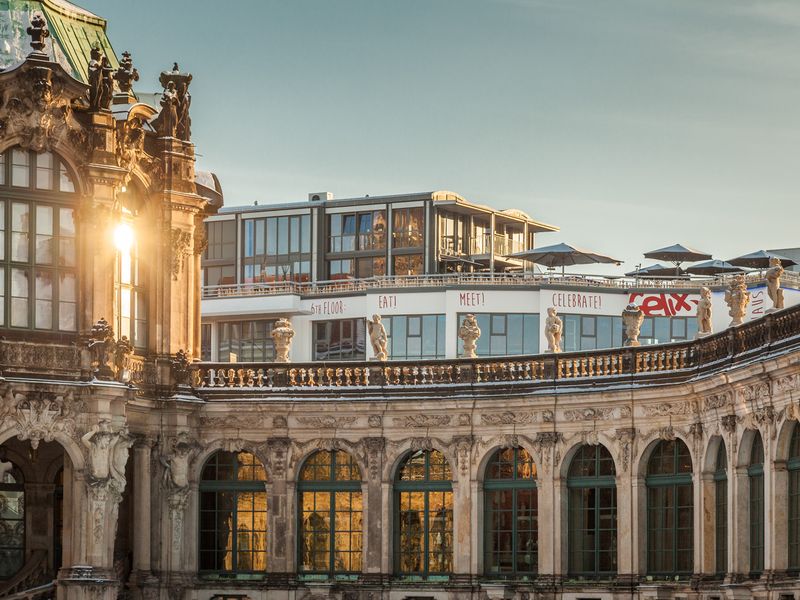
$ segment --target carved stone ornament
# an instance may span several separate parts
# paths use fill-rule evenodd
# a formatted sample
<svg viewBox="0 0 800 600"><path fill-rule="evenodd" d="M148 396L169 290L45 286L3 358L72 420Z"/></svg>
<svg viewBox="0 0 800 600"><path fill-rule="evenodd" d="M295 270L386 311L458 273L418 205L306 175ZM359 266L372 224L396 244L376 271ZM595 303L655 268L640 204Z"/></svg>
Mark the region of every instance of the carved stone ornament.
<svg viewBox="0 0 800 600"><path fill-rule="evenodd" d="M700 291L700 299L698 303L696 311L697 329L696 338L701 338L713 334L712 314L713 306L711 291L708 287L702 287Z"/></svg>
<svg viewBox="0 0 800 600"><path fill-rule="evenodd" d="M286 474L286 468L289 449L291 445L289 438L271 438L267 440L267 447L269 455L268 465L271 472L271 476L275 479L283 479Z"/></svg>
<svg viewBox="0 0 800 600"><path fill-rule="evenodd" d="M41 13L35 12L32 17L31 24L27 29L27 33L31 38L30 44L35 54L46 55L44 52L46 45L46 39L50 37L50 33L47 27L46 22Z"/></svg>
<svg viewBox="0 0 800 600"><path fill-rule="evenodd" d="M273 327L271 333L275 350L275 362L282 363L290 363L289 353L290 354L292 340L295 334L291 321L287 318L279 318Z"/></svg>
<svg viewBox="0 0 800 600"><path fill-rule="evenodd" d="M159 80L164 90L160 103L162 108L160 114L155 123L159 136L164 137L177 137L184 141L189 141L191 137L191 121L189 113L191 98L188 88L192 80L192 75L188 73L181 73L178 64L175 62L171 71L162 71Z"/></svg>
<svg viewBox="0 0 800 600"><path fill-rule="evenodd" d="M410 449L413 451L429 451L433 450L433 443L430 437L425 437L423 438L412 438L411 440Z"/></svg>
<svg viewBox="0 0 800 600"><path fill-rule="evenodd" d="M201 447L199 443L190 436L188 432L182 431L169 441L169 451L159 458L164 470L162 481L165 488L171 492L188 489L189 483L189 466L193 456Z"/></svg>
<svg viewBox="0 0 800 600"><path fill-rule="evenodd" d="M714 409L723 408L731 403L732 396L730 392L721 392L721 393L710 395L703 398L703 410L707 411Z"/></svg>
<svg viewBox="0 0 800 600"><path fill-rule="evenodd" d="M145 136L142 119L137 116L133 116L124 122L122 126L117 128L116 133L117 137L116 144L116 158L118 166L128 171L132 170L139 161L145 156L144 147Z"/></svg>
<svg viewBox="0 0 800 600"><path fill-rule="evenodd" d="M549 353L559 353L562 351L561 344L563 328L562 320L557 315L557 309L554 307L550 307L546 310L548 315L545 322L545 333L548 344L546 352Z"/></svg>
<svg viewBox="0 0 800 600"><path fill-rule="evenodd" d="M692 401L674 403L666 402L655 405L645 405L643 409L645 416L649 417L668 416L681 416L696 413L696 404Z"/></svg>
<svg viewBox="0 0 800 600"><path fill-rule="evenodd" d="M558 458L555 457L557 444L563 439L562 433L550 431L550 432L539 432L533 443L533 447L537 457L537 464L541 466L544 472L549 472L551 465L558 463Z"/></svg>
<svg viewBox="0 0 800 600"><path fill-rule="evenodd" d="M175 383L179 386L187 386L191 385L192 364L191 356L186 353L183 349L179 349L172 360L171 363L172 372Z"/></svg>
<svg viewBox="0 0 800 600"><path fill-rule="evenodd" d="M767 314L784 308L784 293L782 289L780 280L784 271L780 258L773 256L769 259L770 268L766 271L767 289L768 295L774 305L765 311Z"/></svg>
<svg viewBox="0 0 800 600"><path fill-rule="evenodd" d="M387 350L388 338L384 325L382 324L380 315L374 314L371 320L367 320L367 326L370 340L376 360L385 362L388 358Z"/></svg>
<svg viewBox="0 0 800 600"><path fill-rule="evenodd" d="M474 437L470 435L468 436L458 436L453 438L452 443L456 460L456 464L459 470L461 477L466 479L469 475L470 463L470 456L474 441Z"/></svg>
<svg viewBox="0 0 800 600"><path fill-rule="evenodd" d="M641 345L638 339L640 333L640 329L644 319L644 314L640 307L634 303L629 303L622 313L622 318L626 339L624 345L632 347Z"/></svg>
<svg viewBox="0 0 800 600"><path fill-rule="evenodd" d="M183 266L188 255L191 244L191 233L174 227L171 231L171 269L173 280L177 280L183 269Z"/></svg>
<svg viewBox="0 0 800 600"><path fill-rule="evenodd" d="M48 394L44 392L32 391L24 394L15 392L14 388L8 387L0 401L0 430L10 426L17 430L17 438L21 441L29 440L32 448L37 449L41 441L48 442L53 441L58 433L63 433L71 437L75 437L77 416L87 409L84 401L75 399L71 391L61 395Z"/></svg>
<svg viewBox="0 0 800 600"><path fill-rule="evenodd" d="M417 415L408 415L404 417L397 417L393 418L394 424L399 427L412 428L420 428L444 426L450 424L451 416L445 415L415 414Z"/></svg>
<svg viewBox="0 0 800 600"><path fill-rule="evenodd" d="M84 336L84 343L90 355L93 375L98 379L105 380L110 380L114 378L114 371L112 367L116 364L117 343L114 338L113 330L105 318L100 318L92 327L86 336Z"/></svg>
<svg viewBox="0 0 800 600"><path fill-rule="evenodd" d="M458 331L458 336L463 342L463 356L466 358L477 358L476 350L477 342L481 335L481 331L478 325L474 314L466 314Z"/></svg>
<svg viewBox="0 0 800 600"><path fill-rule="evenodd" d="M358 419L354 416L342 416L338 417L328 415L330 416L311 416L307 417L303 416L296 418L298 423L305 426L320 429L338 429L350 426Z"/></svg>
<svg viewBox="0 0 800 600"><path fill-rule="evenodd" d="M728 327L735 327L743 324L746 313L747 307L750 302L751 296L747 289L745 278L743 274L736 274L732 279L727 290L725 292L725 301L729 308L729 315L732 319Z"/></svg>
<svg viewBox="0 0 800 600"><path fill-rule="evenodd" d="M33 61L26 61L16 68L8 71L0 72L0 137L9 138L16 137L20 147L38 152L55 150L61 146L69 146L76 156L86 156L88 149L88 134L74 116L71 102L85 94L86 86L70 77L58 64Z"/></svg>
<svg viewBox="0 0 800 600"><path fill-rule="evenodd" d="M531 412L515 413L510 411L506 411L501 413L493 413L481 414L481 422L485 425L523 425L531 423L535 421L536 417L535 413Z"/></svg>
<svg viewBox="0 0 800 600"><path fill-rule="evenodd" d="M633 446L636 435L636 428L621 428L616 430L616 439L618 444L620 461L623 472L627 472L630 466L633 453Z"/></svg>
<svg viewBox="0 0 800 600"><path fill-rule="evenodd" d="M381 437L369 437L362 440L365 461L368 466L368 472L370 480L379 480L381 475L381 471L384 458L386 441Z"/></svg>
<svg viewBox="0 0 800 600"><path fill-rule="evenodd" d="M368 425L373 428L381 428L383 424L383 418L379 415L370 415L368 418Z"/></svg>
<svg viewBox="0 0 800 600"><path fill-rule="evenodd" d="M115 72L113 77L122 93L127 94L131 92L132 87L132 83L139 80L139 74L137 70L133 65L132 57L129 51L124 51L122 54L122 59L119 67Z"/></svg>
<svg viewBox="0 0 800 600"><path fill-rule="evenodd" d="M720 422L722 426L723 430L729 434L732 434L736 432L738 419L735 415L726 415L720 418Z"/></svg>

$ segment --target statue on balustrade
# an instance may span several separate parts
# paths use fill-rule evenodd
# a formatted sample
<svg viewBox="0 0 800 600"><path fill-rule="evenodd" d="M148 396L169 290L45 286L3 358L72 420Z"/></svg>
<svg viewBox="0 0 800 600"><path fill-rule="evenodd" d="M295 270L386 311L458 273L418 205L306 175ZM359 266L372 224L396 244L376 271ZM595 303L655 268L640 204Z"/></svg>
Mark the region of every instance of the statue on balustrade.
<svg viewBox="0 0 800 600"><path fill-rule="evenodd" d="M751 296L747 289L744 274L737 274L732 279L728 290L725 291L725 301L729 308L729 315L733 318L729 326L732 327L738 326L743 324L746 313L747 307L750 302Z"/></svg>
<svg viewBox="0 0 800 600"><path fill-rule="evenodd" d="M174 81L169 81L162 94L160 104L162 108L155 122L157 132L160 137L175 137L177 128L179 99Z"/></svg>
<svg viewBox="0 0 800 600"><path fill-rule="evenodd" d="M555 307L551 307L546 310L548 315L545 322L545 333L548 344L547 353L559 353L562 351L561 344L563 329L563 324L561 319L557 315L557 311Z"/></svg>
<svg viewBox="0 0 800 600"><path fill-rule="evenodd" d="M765 312L773 312L784 308L784 294L781 286L780 279L784 272L784 269L779 258L772 256L769 261L770 267L766 273L768 295L772 301L773 306Z"/></svg>
<svg viewBox="0 0 800 600"><path fill-rule="evenodd" d="M700 291L700 299L697 306L696 318L697 322L697 331L696 338L700 338L705 337L713 333L712 318L712 307L713 307L711 291L708 287L702 287Z"/></svg>
<svg viewBox="0 0 800 600"><path fill-rule="evenodd" d="M640 334L640 329L644 319L644 314L640 307L634 303L629 303L622 313L622 318L626 339L624 345L630 347L641 346L638 338Z"/></svg>
<svg viewBox="0 0 800 600"><path fill-rule="evenodd" d="M281 318L277 320L271 332L272 337L275 349L275 362L284 363L290 362L289 355L292 339L295 333L292 327L290 320L286 318Z"/></svg>
<svg viewBox="0 0 800 600"><path fill-rule="evenodd" d="M367 321L368 332L375 357L378 361L386 361L388 358L387 350L388 338L384 325L382 324L380 315L374 314L371 320Z"/></svg>
<svg viewBox="0 0 800 600"><path fill-rule="evenodd" d="M466 358L477 358L477 352L476 354L477 340L481 337L481 332L474 314L466 314L458 332L458 337L463 340L463 356Z"/></svg>

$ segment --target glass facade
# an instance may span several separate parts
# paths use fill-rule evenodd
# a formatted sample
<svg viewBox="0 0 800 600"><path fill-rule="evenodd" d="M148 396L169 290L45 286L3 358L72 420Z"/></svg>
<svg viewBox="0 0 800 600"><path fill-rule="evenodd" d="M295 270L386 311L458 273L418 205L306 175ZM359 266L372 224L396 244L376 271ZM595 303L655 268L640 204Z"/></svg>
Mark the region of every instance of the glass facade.
<svg viewBox="0 0 800 600"><path fill-rule="evenodd" d="M565 352L609 348L621 346L623 341L623 329L621 316L602 316L565 314L560 316L563 324L562 347Z"/></svg>
<svg viewBox="0 0 800 600"><path fill-rule="evenodd" d="M425 230L424 207L416 207L412 208L394 208L392 212L392 230L393 248L399 249L408 248L421 248L424 244L424 234Z"/></svg>
<svg viewBox="0 0 800 600"><path fill-rule="evenodd" d="M427 358L428 359L445 358L445 315L396 315L381 318L388 336L388 350L389 358L394 360Z"/></svg>
<svg viewBox="0 0 800 600"><path fill-rule="evenodd" d="M433 578L446 576L452 571L453 551L453 510L452 475L449 463L441 452L435 450L425 451L421 450L412 453L402 462L395 484L396 527L395 568L399 575L410 577Z"/></svg>
<svg viewBox="0 0 800 600"><path fill-rule="evenodd" d="M312 233L310 213L302 215L282 216L242 220L243 236L242 260L243 264L243 282L248 283L269 283L279 281L290 281L305 282L311 280L311 247Z"/></svg>
<svg viewBox="0 0 800 600"><path fill-rule="evenodd" d="M238 453L219 451L210 457L203 467L200 484L199 563L201 573L249 574L266 572L267 563L267 498L265 490L266 474L263 467L252 454L245 452Z"/></svg>
<svg viewBox="0 0 800 600"><path fill-rule="evenodd" d="M494 356L534 354L539 352L539 314L499 313L474 313L482 335L477 341L477 356ZM458 342L458 355L463 357L463 342L459 337ZM466 313L459 313L458 318L459 327Z"/></svg>
<svg viewBox="0 0 800 600"><path fill-rule="evenodd" d="M567 483L568 493L568 550L570 575L583 578L600 578L613 575L617 572L617 503L614 461L605 446L585 444L578 449L570 464Z"/></svg>
<svg viewBox="0 0 800 600"><path fill-rule="evenodd" d="M484 484L484 562L486 575L492 577L521 577L536 574L538 566L538 499L536 487L536 466L530 454L522 448L504 448L496 451L487 466Z"/></svg>
<svg viewBox="0 0 800 600"><path fill-rule="evenodd" d="M646 481L647 493L647 574L671 578L691 575L693 567L693 502L692 463L688 448L680 439L668 441L661 441L654 449L648 461Z"/></svg>
<svg viewBox="0 0 800 600"><path fill-rule="evenodd" d="M764 569L764 548L765 544L764 525L764 453L763 444L760 434L756 432L751 451L750 461L747 470L749 482L749 516L750 574L755 577L760 576Z"/></svg>
<svg viewBox="0 0 800 600"><path fill-rule="evenodd" d="M217 360L221 362L269 362L274 360L275 356L274 345L271 336L271 332L276 320L259 320L251 321L219 322L218 329Z"/></svg>
<svg viewBox="0 0 800 600"><path fill-rule="evenodd" d="M367 211L328 215L328 239L326 249L330 256L327 262L327 278L331 280L357 278L365 278L383 276L387 274L386 256L387 238L387 211L384 209Z"/></svg>
<svg viewBox="0 0 800 600"><path fill-rule="evenodd" d="M298 485L300 514L299 519L299 566L303 573L330 576L359 572L362 567L363 508L362 504L361 477L357 464L350 455L341 451L318 451L310 456L303 467Z"/></svg>
<svg viewBox="0 0 800 600"><path fill-rule="evenodd" d="M314 351L313 360L319 361L339 359L344 360L365 360L366 342L366 319L338 319L340 320L317 321L313 322L313 347Z"/></svg>
<svg viewBox="0 0 800 600"><path fill-rule="evenodd" d="M727 523L728 517L728 495L727 460L724 442L720 441L716 462L716 468L714 473L715 501L715 558L716 572L724 575L727 571L728 543L727 539L728 529Z"/></svg>
<svg viewBox="0 0 800 600"><path fill-rule="evenodd" d="M55 155L47 152L39 153L13 148L2 154L0 185L0 327L34 330L77 332L77 254L74 206L75 200L73 178L66 165Z"/></svg>
<svg viewBox="0 0 800 600"><path fill-rule="evenodd" d="M678 341L693 340L697 331L697 322L695 317L645 317L640 330L639 340L641 344L660 344Z"/></svg>
<svg viewBox="0 0 800 600"><path fill-rule="evenodd" d="M800 572L800 426L795 424L790 444L790 448L787 466L788 470L788 532L789 552L788 569L795 573Z"/></svg>
<svg viewBox="0 0 800 600"><path fill-rule="evenodd" d="M206 233L208 244L203 257L203 279L204 285L228 285L236 283L236 254L237 234L236 230L237 224L235 220L206 222Z"/></svg>
<svg viewBox="0 0 800 600"><path fill-rule="evenodd" d="M22 476L18 469L14 468L6 472L0 482L0 580L8 579L18 572L23 566L25 558L25 496Z"/></svg>

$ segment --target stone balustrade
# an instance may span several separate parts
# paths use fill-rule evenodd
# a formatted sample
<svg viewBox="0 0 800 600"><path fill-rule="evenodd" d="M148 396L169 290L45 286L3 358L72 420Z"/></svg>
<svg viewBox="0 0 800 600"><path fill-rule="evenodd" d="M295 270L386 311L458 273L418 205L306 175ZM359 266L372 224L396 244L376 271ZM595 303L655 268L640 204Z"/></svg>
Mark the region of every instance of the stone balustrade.
<svg viewBox="0 0 800 600"><path fill-rule="evenodd" d="M249 391L289 388L339 388L343 389L384 388L435 388L448 385L465 386L489 384L554 385L595 385L597 380L634 379L641 382L680 379L727 366L769 346L776 351L800 342L800 306L796 306L698 340L652 346L617 348L584 352L512 357L417 361L324 362L283 364L273 363L199 363L194 372L194 386L202 395L219 390L232 391L236 390Z"/></svg>

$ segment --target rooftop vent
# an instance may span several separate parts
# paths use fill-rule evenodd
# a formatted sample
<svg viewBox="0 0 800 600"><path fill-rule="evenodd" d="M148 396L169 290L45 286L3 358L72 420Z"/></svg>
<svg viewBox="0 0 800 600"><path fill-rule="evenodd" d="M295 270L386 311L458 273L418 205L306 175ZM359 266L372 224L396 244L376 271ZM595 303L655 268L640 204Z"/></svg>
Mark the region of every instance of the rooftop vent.
<svg viewBox="0 0 800 600"><path fill-rule="evenodd" d="M333 193L329 192L317 192L313 193L309 193L308 196L309 201L318 201L333 200Z"/></svg>

